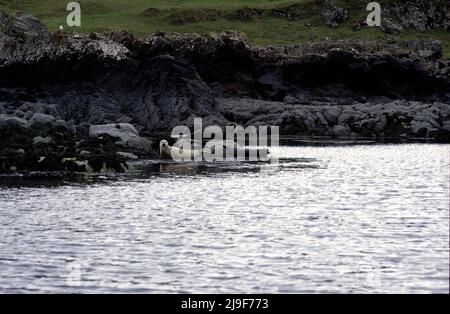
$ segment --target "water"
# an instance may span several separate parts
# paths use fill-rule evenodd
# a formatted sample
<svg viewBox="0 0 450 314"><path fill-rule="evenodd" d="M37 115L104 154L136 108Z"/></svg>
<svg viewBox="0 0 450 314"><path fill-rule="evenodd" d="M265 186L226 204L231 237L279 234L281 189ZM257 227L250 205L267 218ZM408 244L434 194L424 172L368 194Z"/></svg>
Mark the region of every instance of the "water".
<svg viewBox="0 0 450 314"><path fill-rule="evenodd" d="M135 175L129 176L49 180L0 178L0 292L137 293L344 293L387 292L410 293L449 293L449 145L410 144L333 147L282 147L276 152L281 158L279 168L262 164L150 164Z"/></svg>

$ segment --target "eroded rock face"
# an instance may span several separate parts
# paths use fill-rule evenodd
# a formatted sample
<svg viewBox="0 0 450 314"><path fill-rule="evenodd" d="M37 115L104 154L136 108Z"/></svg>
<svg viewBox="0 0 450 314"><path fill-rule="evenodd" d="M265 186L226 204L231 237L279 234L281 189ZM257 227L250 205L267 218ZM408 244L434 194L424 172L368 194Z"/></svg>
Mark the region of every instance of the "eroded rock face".
<svg viewBox="0 0 450 314"><path fill-rule="evenodd" d="M36 18L30 15L21 13L17 13L10 16L5 13L0 11L0 41L12 40L14 41L19 40L23 42L38 41L49 41L51 35L48 30L46 26L40 21Z"/></svg>

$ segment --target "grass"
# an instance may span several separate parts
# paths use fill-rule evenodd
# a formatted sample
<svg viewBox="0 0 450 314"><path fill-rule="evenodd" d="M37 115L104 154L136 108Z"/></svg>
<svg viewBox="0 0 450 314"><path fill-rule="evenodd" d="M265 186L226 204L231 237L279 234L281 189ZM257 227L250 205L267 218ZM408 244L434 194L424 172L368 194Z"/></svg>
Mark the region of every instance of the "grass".
<svg viewBox="0 0 450 314"><path fill-rule="evenodd" d="M237 30L245 33L253 44L264 45L278 45L298 43L321 39L327 37L333 39L364 39L385 41L393 37L384 33L378 28L365 28L354 32L353 27L361 21L365 19L368 13L364 9L369 1L357 0L336 0L330 2L346 7L349 11L349 20L337 28L329 28L324 24L321 14L321 7L312 0L200 0L185 1L181 0L77 0L81 4L82 16L82 26L75 30L85 32L124 29L129 31L140 37L145 37L157 31L172 32L195 32L200 33L219 32L225 30ZM9 12L20 11L26 12L34 15L46 23L51 31L56 31L60 25L65 25L65 20L68 13L65 8L69 1L55 0L0 0L0 7ZM395 38L399 39L434 38L442 41L444 45L444 55L450 59L450 32L435 30L422 33L411 30L407 30ZM300 16L297 20L275 17L267 10L287 6L298 3ZM266 10L260 17L254 16L248 21L242 21L238 19L230 19L228 16L237 10L245 7ZM392 0L379 1L382 6ZM177 23L179 19L192 22L186 23ZM155 9L147 13L143 13L150 8Z"/></svg>

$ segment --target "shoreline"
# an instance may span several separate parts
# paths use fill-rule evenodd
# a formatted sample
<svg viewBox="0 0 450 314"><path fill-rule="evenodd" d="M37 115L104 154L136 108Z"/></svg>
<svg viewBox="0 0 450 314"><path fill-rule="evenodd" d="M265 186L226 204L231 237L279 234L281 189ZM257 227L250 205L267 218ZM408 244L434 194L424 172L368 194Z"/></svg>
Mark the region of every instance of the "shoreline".
<svg viewBox="0 0 450 314"><path fill-rule="evenodd" d="M392 138L400 140L419 137L450 144L450 61L442 59L442 45L434 40L415 40L388 44L360 41L328 41L280 47L252 47L242 33L230 32L212 35L155 33L143 41L124 31L84 34L59 32L50 33L40 21L28 15L7 16L3 12L0 16L0 33L0 89L1 171L28 170L38 167L43 170L65 169L70 171L110 169L126 172L126 160L153 158L158 154L158 141L167 137L175 125L191 126L193 117L202 117L205 125L279 125L281 135L326 136L333 138ZM91 127L102 127L103 133L91 134Z"/></svg>

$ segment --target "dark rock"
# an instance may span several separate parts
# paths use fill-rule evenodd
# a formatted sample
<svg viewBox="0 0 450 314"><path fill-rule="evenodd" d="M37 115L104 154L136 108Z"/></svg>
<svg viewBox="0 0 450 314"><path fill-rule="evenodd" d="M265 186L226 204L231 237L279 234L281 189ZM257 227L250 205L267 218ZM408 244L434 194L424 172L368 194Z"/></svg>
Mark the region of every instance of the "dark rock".
<svg viewBox="0 0 450 314"><path fill-rule="evenodd" d="M402 26L394 22L392 19L388 18L383 18L381 22L381 27L382 31L388 34L394 35L398 35L402 33L404 29L403 28Z"/></svg>
<svg viewBox="0 0 450 314"><path fill-rule="evenodd" d="M16 109L13 114L15 114L13 115L20 118L24 118L25 114L22 110L18 109Z"/></svg>
<svg viewBox="0 0 450 314"><path fill-rule="evenodd" d="M449 126L450 116L450 105L442 103L427 104L419 102L401 101L389 101L378 104L369 102L365 104L357 103L350 105L335 105L328 103L309 105L291 103L288 107L282 103L257 100L241 99L220 99L219 103L224 115L236 117L236 122L243 125L278 125L282 135L289 135L293 134L321 136L346 137L351 136L385 138L399 138L403 133L408 137L418 137L433 138L445 141L450 140Z"/></svg>
<svg viewBox="0 0 450 314"><path fill-rule="evenodd" d="M30 128L31 128L41 133L46 133L50 130L55 126L56 120L53 116L40 113L35 113L30 120L29 123Z"/></svg>
<svg viewBox="0 0 450 314"><path fill-rule="evenodd" d="M406 42L406 46L422 58L430 58L436 60L440 59L442 57L443 51L442 43L440 41L428 39L417 39L415 40L410 40ZM446 65L445 68L449 68Z"/></svg>
<svg viewBox="0 0 450 314"><path fill-rule="evenodd" d="M257 80L257 82L261 88L261 93L264 94L266 98L274 100L280 100L284 99L289 88L285 84L282 79L278 74L272 73L266 73Z"/></svg>
<svg viewBox="0 0 450 314"><path fill-rule="evenodd" d="M404 1L395 1L386 7L384 10L386 14L394 16L399 19L404 27L413 28L418 31L423 32L429 29L436 29L440 28L448 30L448 19L450 8L450 2L443 0L428 1L416 0L406 0Z"/></svg>
<svg viewBox="0 0 450 314"><path fill-rule="evenodd" d="M137 160L138 158L139 157L131 153L121 152L117 152L117 156L118 155L121 157L126 159L127 160Z"/></svg>
<svg viewBox="0 0 450 314"><path fill-rule="evenodd" d="M279 7L274 8L270 10L270 13L274 16L282 18L286 18L290 20L296 20L306 16L305 15L305 9L303 5L298 3L295 3L290 5Z"/></svg>
<svg viewBox="0 0 450 314"><path fill-rule="evenodd" d="M279 125L283 134L299 134L329 136L367 136L374 137L423 136L450 142L448 130L449 113L450 77L449 63L441 59L443 45L434 41L397 42L390 44L362 41L325 41L281 47L252 47L242 33L234 32L205 35L189 35L157 33L142 41L127 32L118 31L101 34L78 34L57 32L50 37L44 27L28 16L10 16L1 13L0 21L0 169L22 170L99 171L104 170L127 171L127 156L119 153L133 154L141 158L158 157L157 142L146 137L167 136L173 127L179 125L192 126L194 117L202 117L204 126L214 124ZM90 137L89 130L92 125L108 125L107 130ZM134 126L131 132L119 132L117 126L125 123ZM295 19L305 13L292 8L287 15Z"/></svg>
<svg viewBox="0 0 450 314"><path fill-rule="evenodd" d="M34 138L33 139L33 145L49 145L54 143L53 139L50 137L44 137L38 136Z"/></svg>
<svg viewBox="0 0 450 314"><path fill-rule="evenodd" d="M56 104L36 103L26 101L21 104L19 108L19 109L24 112L28 113L29 112L32 114L36 113L40 113L50 115L56 117L60 116L59 115Z"/></svg>
<svg viewBox="0 0 450 314"><path fill-rule="evenodd" d="M21 13L17 13L10 16L3 12L0 12L0 43L5 42L9 40L17 40L22 42L41 41L46 41L50 40L51 36L46 26L40 21L36 18L30 15Z"/></svg>
<svg viewBox="0 0 450 314"><path fill-rule="evenodd" d="M22 130L27 129L28 125L26 121L23 119L17 117L4 115L5 114L1 114L0 117L0 130Z"/></svg>
<svg viewBox="0 0 450 314"><path fill-rule="evenodd" d="M254 18L261 19L262 15L263 15L264 11L263 9L255 8L244 7L238 9L234 11L230 14L226 16L227 18L231 20L250 21Z"/></svg>
<svg viewBox="0 0 450 314"><path fill-rule="evenodd" d="M114 138L117 138L126 143L131 137L135 138L139 137L138 131L131 124L119 123L118 124L98 125L94 125L90 126L89 131L89 136L95 138L100 137L104 135L108 135Z"/></svg>
<svg viewBox="0 0 450 314"><path fill-rule="evenodd" d="M141 154L147 155L151 153L154 149L153 144L153 142L145 138L141 137L133 137L131 138L130 138L124 143L126 147L137 153L139 155L143 155Z"/></svg>
<svg viewBox="0 0 450 314"><path fill-rule="evenodd" d="M322 12L322 15L324 19L327 26L332 27L337 27L348 19L348 13L346 9L339 7L338 7L331 5L326 5Z"/></svg>
<svg viewBox="0 0 450 314"><path fill-rule="evenodd" d="M346 125L335 125L331 130L332 135L336 137L349 137L350 135L350 128Z"/></svg>

